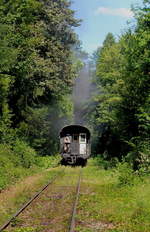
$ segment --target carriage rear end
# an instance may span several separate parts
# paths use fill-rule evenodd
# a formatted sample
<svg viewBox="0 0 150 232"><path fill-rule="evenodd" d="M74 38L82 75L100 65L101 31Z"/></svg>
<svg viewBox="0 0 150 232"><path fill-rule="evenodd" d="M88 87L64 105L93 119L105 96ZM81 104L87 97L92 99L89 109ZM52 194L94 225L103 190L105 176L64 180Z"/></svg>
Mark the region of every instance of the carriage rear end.
<svg viewBox="0 0 150 232"><path fill-rule="evenodd" d="M87 160L90 156L91 150L90 135L90 131L85 127L78 125L71 125L63 128L60 133L60 151L62 158L62 164L72 164L70 165L78 164L84 166L86 165Z"/></svg>

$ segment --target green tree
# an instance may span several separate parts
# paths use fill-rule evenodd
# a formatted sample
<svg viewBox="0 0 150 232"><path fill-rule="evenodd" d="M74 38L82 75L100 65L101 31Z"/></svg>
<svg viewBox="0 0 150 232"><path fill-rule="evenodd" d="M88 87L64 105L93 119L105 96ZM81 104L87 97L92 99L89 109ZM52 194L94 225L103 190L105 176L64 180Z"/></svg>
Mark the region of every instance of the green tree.
<svg viewBox="0 0 150 232"><path fill-rule="evenodd" d="M136 162L140 160L140 152L144 149L141 143L146 144L145 146L148 147L150 127L150 119L149 117L150 113L149 109L150 95L149 68L150 55L149 50L149 37L150 31L149 22L150 18L149 1L144 1L144 7L136 9L135 14L137 22L133 30L130 29L120 37L119 41L116 42L111 34L107 36L101 49L98 55L97 64L97 69L96 73L97 75L96 82L99 90L99 94L95 98L96 105L95 112L93 119L97 129L99 137L99 148L101 144L106 156L110 157L113 155L120 157L127 154L130 150L130 156L132 156L132 161L136 167ZM115 147L119 148L116 151ZM111 152L115 149L115 152Z"/></svg>
<svg viewBox="0 0 150 232"><path fill-rule="evenodd" d="M63 111L67 116L68 104L64 104L64 100L71 91L73 81L76 76L77 66L73 64L72 57L73 56L72 47L75 47L77 42L77 37L73 30L74 27L79 25L79 21L74 18L74 12L70 8L70 3L66 0L49 1L49 0L42 1L34 0L10 0L6 1L2 0L0 3L0 30L2 31L0 41L0 72L1 78L0 82L1 94L0 99L1 115L4 115L4 112L8 112L8 118L13 128L20 127L19 134L21 130L24 134L24 128L31 130L29 121L31 121L30 114L34 117L39 115L40 110L47 108L50 109L51 105L54 116L54 104L58 106L59 119L62 115L62 106L64 107ZM37 131L35 125L35 132L32 139Z"/></svg>

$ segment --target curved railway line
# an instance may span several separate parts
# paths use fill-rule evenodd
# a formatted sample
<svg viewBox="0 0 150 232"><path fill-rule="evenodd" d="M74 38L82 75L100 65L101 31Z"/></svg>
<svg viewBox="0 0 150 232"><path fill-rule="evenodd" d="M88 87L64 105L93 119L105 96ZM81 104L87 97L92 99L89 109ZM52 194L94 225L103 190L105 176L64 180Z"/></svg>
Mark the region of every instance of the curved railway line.
<svg viewBox="0 0 150 232"><path fill-rule="evenodd" d="M30 211L32 212L32 208L41 207L49 207L49 217L52 217L48 220L44 218L43 217L41 224L48 226L51 226L51 224L55 224L55 219L59 225L59 222L61 225L61 220L59 221L54 218L57 217L57 211L62 211L61 214L63 215L65 214L64 209L66 204L63 199L67 198L66 202L69 204L69 209L67 209L67 212L65 216L65 225L64 232L74 232L75 230L75 224L76 210L79 197L81 180L82 172L82 168L74 168L74 169L73 176L74 174L73 185L71 181L72 176L68 175L67 177L67 173L65 173L66 168L58 174L53 177L41 190L37 193L26 203L1 227L0 226L0 231L5 231L6 228L8 232L9 231L14 231L14 229L19 228L25 228L30 225L30 222L32 222L32 213L30 216ZM13 221L17 220L18 217L24 217L22 218L26 220L23 224L19 225L12 226L13 222ZM65 183L65 185L60 185L59 180L58 182L60 176L61 177L65 178L63 183ZM46 231L48 230L44 227L37 231ZM57 232L57 228L56 227L56 231L54 228L47 231ZM43 194L45 200L41 200L41 203L40 201L40 197L41 199ZM47 212L47 210L45 213L46 217ZM33 204L37 204L34 207ZM51 208L53 208L52 210L52 214L51 212ZM38 212L37 208L35 212ZM22 216L22 214L25 214L25 216ZM55 214L53 211L56 211ZM61 230L59 229L58 229L59 232ZM47 200L47 202L43 202ZM43 214L44 216L44 212L43 210ZM56 208L59 207L58 209ZM56 212L56 217L55 215Z"/></svg>

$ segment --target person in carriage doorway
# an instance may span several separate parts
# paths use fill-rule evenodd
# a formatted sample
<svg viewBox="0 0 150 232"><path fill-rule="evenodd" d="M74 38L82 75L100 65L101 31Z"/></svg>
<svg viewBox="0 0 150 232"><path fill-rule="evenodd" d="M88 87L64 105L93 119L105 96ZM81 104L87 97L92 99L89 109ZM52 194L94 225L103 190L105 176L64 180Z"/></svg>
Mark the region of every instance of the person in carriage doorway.
<svg viewBox="0 0 150 232"><path fill-rule="evenodd" d="M70 153L70 147L71 141L71 137L68 133L64 139L64 152L66 153Z"/></svg>

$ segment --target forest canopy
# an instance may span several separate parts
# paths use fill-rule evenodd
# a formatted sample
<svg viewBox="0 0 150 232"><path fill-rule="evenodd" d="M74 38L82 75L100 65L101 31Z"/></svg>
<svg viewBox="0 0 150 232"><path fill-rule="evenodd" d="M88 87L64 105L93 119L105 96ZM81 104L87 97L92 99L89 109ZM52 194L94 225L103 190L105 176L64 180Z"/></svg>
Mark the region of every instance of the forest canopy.
<svg viewBox="0 0 150 232"><path fill-rule="evenodd" d="M81 65L74 54L74 51L79 49L80 43L77 36L74 31L74 27L79 26L80 21L75 19L74 12L70 7L71 3L67 0L7 0L1 0L0 3L0 145L1 149L0 156L0 164L4 163L4 166L8 164L16 166L28 163L25 167L30 167L35 161L35 154L40 156L53 155L58 151L58 131L66 121L72 120L73 108L70 96L74 80ZM3 173L7 170L2 170ZM18 161L22 158L22 161ZM14 159L11 158L13 155Z"/></svg>
<svg viewBox="0 0 150 232"><path fill-rule="evenodd" d="M98 49L94 56L96 64L96 73L94 79L99 93L95 95L94 103L95 105L94 112L91 117L91 121L94 127L94 131L96 131L95 138L95 153L103 154L103 155L108 161L114 157L121 159L124 157L132 164L135 169L141 165L146 165L150 164L150 85L150 71L149 67L150 61L150 19L149 0L145 0L143 3L143 7L134 9L136 24L128 29L126 32L121 35L118 42L112 33L108 33L104 41L103 46Z"/></svg>
<svg viewBox="0 0 150 232"><path fill-rule="evenodd" d="M32 137L31 140L36 136L36 129L37 125L31 125L34 117L34 124L39 117L45 117L44 121L52 114L57 112L58 117L70 111L70 103L66 100L68 95L71 91L72 84L77 72L72 61L72 47L77 45L78 43L77 37L72 28L79 25L79 21L74 18L74 13L70 8L70 4L68 1L60 0L55 1L19 0L10 0L8 1L1 1L0 6L0 31L1 35L0 42L0 111L1 132L0 139L5 141L6 139L3 133L3 127L10 128L20 128L19 132ZM55 104L54 112L52 112L52 109ZM64 104L63 101L68 102L68 104ZM31 129L33 134L31 136Z"/></svg>

